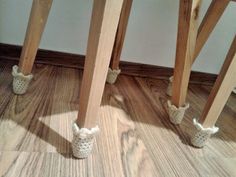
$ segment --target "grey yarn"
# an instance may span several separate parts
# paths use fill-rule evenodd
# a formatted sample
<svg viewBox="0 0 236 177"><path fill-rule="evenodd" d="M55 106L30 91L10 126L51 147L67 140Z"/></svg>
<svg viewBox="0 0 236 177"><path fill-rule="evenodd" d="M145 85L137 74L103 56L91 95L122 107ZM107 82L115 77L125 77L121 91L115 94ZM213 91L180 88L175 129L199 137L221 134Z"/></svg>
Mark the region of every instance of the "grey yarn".
<svg viewBox="0 0 236 177"><path fill-rule="evenodd" d="M218 133L219 128L214 126L211 128L204 128L194 117L193 122L193 123L196 128L196 132L193 136L191 140L191 142L193 146L201 148L202 147L206 144L207 140L211 137L211 135L216 133L217 131Z"/></svg>
<svg viewBox="0 0 236 177"><path fill-rule="evenodd" d="M31 81L33 77L33 75L32 74L26 75L22 74L24 73L19 72L19 69L17 65L15 65L15 67L14 65L12 69L13 83L13 92L16 94L23 94L27 91L29 84Z"/></svg>
<svg viewBox="0 0 236 177"><path fill-rule="evenodd" d="M78 125L75 123L74 122L72 126L73 134L72 147L73 155L78 158L87 158L89 154L90 154L92 150L95 137L95 136L99 131L99 130L98 126L95 127L91 129L83 128L80 129Z"/></svg>
<svg viewBox="0 0 236 177"><path fill-rule="evenodd" d="M114 70L116 69L112 70L113 69L109 68L107 76L106 81L107 82L110 84L114 84L116 82L117 78L121 71L120 69Z"/></svg>
<svg viewBox="0 0 236 177"><path fill-rule="evenodd" d="M185 112L189 107L189 104L188 103L186 104L182 107L177 108L176 106L172 104L170 100L168 100L167 103L168 112L170 120L173 124L179 124L181 123L184 116Z"/></svg>

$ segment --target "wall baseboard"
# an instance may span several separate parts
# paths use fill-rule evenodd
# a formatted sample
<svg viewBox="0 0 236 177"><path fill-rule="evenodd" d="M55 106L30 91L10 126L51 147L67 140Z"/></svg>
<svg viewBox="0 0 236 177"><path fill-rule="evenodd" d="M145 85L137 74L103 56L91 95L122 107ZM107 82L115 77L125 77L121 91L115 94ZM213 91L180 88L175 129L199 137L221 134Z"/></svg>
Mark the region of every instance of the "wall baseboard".
<svg viewBox="0 0 236 177"><path fill-rule="evenodd" d="M36 60L35 62L41 64L45 64L59 66L72 68L83 69L85 57L84 55L81 55L55 51L39 49L37 53ZM173 68L164 67L145 64L136 63L121 61L120 64L121 73L126 75L144 77L163 79L166 79L173 75ZM6 44L0 43L0 60L9 60L18 61L21 53L22 46ZM216 74L212 74L200 72L192 71L191 75L190 82L194 83L198 83L202 84L211 85L216 81L217 75Z"/></svg>

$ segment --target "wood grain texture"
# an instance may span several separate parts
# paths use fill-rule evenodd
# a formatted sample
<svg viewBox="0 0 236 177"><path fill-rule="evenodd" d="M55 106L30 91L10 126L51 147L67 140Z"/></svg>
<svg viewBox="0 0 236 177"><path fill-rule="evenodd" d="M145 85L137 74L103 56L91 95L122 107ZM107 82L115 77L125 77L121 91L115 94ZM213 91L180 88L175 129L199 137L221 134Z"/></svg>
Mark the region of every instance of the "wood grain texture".
<svg viewBox="0 0 236 177"><path fill-rule="evenodd" d="M192 58L192 62L193 64L195 60L199 54L202 48L206 42L214 28L228 5L230 1L231 0L212 0L212 1L201 23L198 29L198 33L196 43L194 57Z"/></svg>
<svg viewBox="0 0 236 177"><path fill-rule="evenodd" d="M55 51L39 49L37 53L36 60L35 62L39 64L44 64L58 66L63 66L68 68L83 69L84 66L85 56L83 55L74 54ZM124 61L121 61L120 64L121 73L129 76L146 77L160 79L167 79L173 75L173 68L164 67L145 64L128 62ZM12 45L0 43L0 59L15 61L18 61L20 56L21 47L16 45ZM212 74L192 71L190 77L190 83L199 83L208 85L212 85L215 81L217 76L216 74Z"/></svg>
<svg viewBox="0 0 236 177"><path fill-rule="evenodd" d="M165 109L165 103L168 98L165 93L168 81L162 80L121 75L114 85L106 85L99 114L99 124L101 131L97 137L92 155L88 159L82 160L74 159L71 155L70 143L72 138L71 124L76 119L79 100L78 91L81 85L82 71L76 69L36 64L33 69L35 76L26 95L16 97L11 90L11 67L14 63L7 60L1 60L0 67L0 176L9 177L40 177L44 176L51 177L62 177L66 176L77 177L138 177L171 177L176 176L187 177L191 176L196 177L223 177L236 176L235 166L236 162L236 96L232 93L216 124L220 129L219 133L212 137L203 149L197 149L189 145L190 141L190 135L193 131L192 118L199 117L211 90L211 86L190 84L187 99L191 106L186 113L185 118L180 126L174 126L167 119L168 115Z"/></svg>
<svg viewBox="0 0 236 177"><path fill-rule="evenodd" d="M125 38L126 31L130 14L133 0L124 0L123 2L122 9L120 17L117 31L112 53L110 64L110 67L113 69L119 69L120 59L123 46Z"/></svg>
<svg viewBox="0 0 236 177"><path fill-rule="evenodd" d="M202 115L199 121L201 122L204 127L213 127L218 118L230 95L235 87L236 81L235 74L236 76L236 34L229 50L225 60L218 77L216 81L210 94L205 107L204 108Z"/></svg>
<svg viewBox="0 0 236 177"><path fill-rule="evenodd" d="M52 3L52 0L33 0L30 16L24 42L24 44L19 63L19 71L26 75L30 74L35 60L35 58L41 38L42 35L44 30L51 7Z"/></svg>
<svg viewBox="0 0 236 177"><path fill-rule="evenodd" d="M177 107L183 107L186 102L186 98L188 86L194 54L197 35L199 15L201 4L201 0L180 0L179 6L178 27L177 41L176 50L175 64L172 93L172 97L171 102Z"/></svg>
<svg viewBox="0 0 236 177"><path fill-rule="evenodd" d="M80 98L79 111L77 121L76 121L79 127L93 128L97 126L98 112L100 105L105 85L109 64L118 24L122 6L124 0L94 0L91 20L88 41L85 63L82 82L81 85Z"/></svg>

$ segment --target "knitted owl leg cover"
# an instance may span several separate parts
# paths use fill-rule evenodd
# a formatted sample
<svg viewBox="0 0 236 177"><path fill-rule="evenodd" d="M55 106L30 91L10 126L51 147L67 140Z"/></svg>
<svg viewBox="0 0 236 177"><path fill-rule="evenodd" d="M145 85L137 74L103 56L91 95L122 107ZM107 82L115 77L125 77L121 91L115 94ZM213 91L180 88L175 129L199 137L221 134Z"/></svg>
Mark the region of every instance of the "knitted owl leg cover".
<svg viewBox="0 0 236 177"><path fill-rule="evenodd" d="M169 79L168 87L167 88L166 93L168 96L172 96L172 85L173 81L173 77L172 75Z"/></svg>
<svg viewBox="0 0 236 177"><path fill-rule="evenodd" d="M72 130L73 130L73 134L72 147L73 155L77 158L87 158L89 154L90 154L92 150L95 137L95 136L99 131L99 129L97 125L96 127L89 129L85 128L81 128L80 130L79 126L75 123L73 123Z"/></svg>
<svg viewBox="0 0 236 177"><path fill-rule="evenodd" d="M33 77L33 75L32 74L26 75L22 74L24 73L19 72L19 69L17 65L15 65L15 67L14 65L12 69L13 83L13 92L16 94L23 94L27 91L29 84L31 81Z"/></svg>
<svg viewBox="0 0 236 177"><path fill-rule="evenodd" d="M110 84L114 84L116 82L117 78L121 71L120 69L115 70L117 69L111 70L113 69L109 68L107 76L106 81L107 82Z"/></svg>
<svg viewBox="0 0 236 177"><path fill-rule="evenodd" d="M205 128L199 123L198 123L196 119L193 119L193 123L196 128L196 131L191 140L192 145L196 147L199 147L200 148L204 146L207 141L211 136L211 135L216 133L217 131L218 133L219 128L214 126L210 128Z"/></svg>
<svg viewBox="0 0 236 177"><path fill-rule="evenodd" d="M167 103L168 112L170 120L173 124L180 124L184 116L185 112L189 107L189 104L188 103L186 104L182 107L177 108L176 106L171 103L172 102L168 100Z"/></svg>

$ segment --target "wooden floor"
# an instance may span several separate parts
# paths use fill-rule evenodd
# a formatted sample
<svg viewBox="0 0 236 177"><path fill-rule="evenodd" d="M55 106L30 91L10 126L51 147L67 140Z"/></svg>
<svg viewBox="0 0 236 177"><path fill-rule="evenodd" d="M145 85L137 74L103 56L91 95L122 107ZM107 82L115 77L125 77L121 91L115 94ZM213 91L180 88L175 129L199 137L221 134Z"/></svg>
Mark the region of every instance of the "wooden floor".
<svg viewBox="0 0 236 177"><path fill-rule="evenodd" d="M232 94L217 123L221 130L209 142L204 149L198 149L189 145L189 134L193 133L192 118L199 117L210 91L210 86L194 85L189 86L188 101L191 106L187 112L183 123L179 126L175 126L170 123L166 111L165 104L168 98L165 94L168 81L121 75L115 85L106 85L99 117L100 133L96 140L93 153L86 161L72 158L70 144L72 137L71 126L77 115L78 97L82 74L79 70L67 68L43 65L36 65L34 69L35 76L27 94L20 96L14 95L11 90L11 68L12 64L0 59L0 177L11 177L94 177L172 177L176 176L183 177L217 177L236 176L236 96Z"/></svg>

